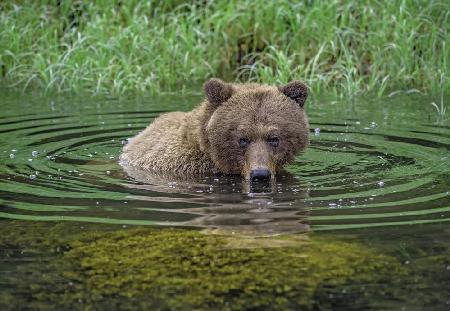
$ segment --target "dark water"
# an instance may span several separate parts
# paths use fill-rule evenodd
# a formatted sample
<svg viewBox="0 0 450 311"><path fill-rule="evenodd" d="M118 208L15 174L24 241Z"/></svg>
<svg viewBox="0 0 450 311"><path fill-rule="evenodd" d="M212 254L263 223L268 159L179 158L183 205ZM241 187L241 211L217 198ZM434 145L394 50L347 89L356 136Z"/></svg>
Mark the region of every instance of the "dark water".
<svg viewBox="0 0 450 311"><path fill-rule="evenodd" d="M0 121L0 306L7 308L56 309L60 308L77 309L193 309L368 309L447 310L450 303L450 121L438 117L430 103L433 98L399 97L374 101L336 102L329 100L307 103L312 130L311 147L277 180L276 193L256 194L246 193L239 178L205 178L195 183L158 179L138 170L126 173L117 162L123 144L163 111L188 110L200 100L200 96L171 96L129 100L31 96L2 92ZM210 266L207 271L197 269L213 262L226 260L227 264ZM168 263L171 258L185 258L182 262ZM202 248L191 241L202 240ZM180 269L189 262L190 269ZM247 268L253 271L246 279ZM212 245L225 245L213 250Z"/></svg>

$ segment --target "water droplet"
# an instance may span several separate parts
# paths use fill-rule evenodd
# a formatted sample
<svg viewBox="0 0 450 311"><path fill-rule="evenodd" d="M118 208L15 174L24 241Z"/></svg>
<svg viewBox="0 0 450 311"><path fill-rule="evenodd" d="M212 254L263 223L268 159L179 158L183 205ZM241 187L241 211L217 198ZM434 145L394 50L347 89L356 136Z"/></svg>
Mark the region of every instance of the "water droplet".
<svg viewBox="0 0 450 311"><path fill-rule="evenodd" d="M29 157L28 161L31 162L34 160L30 158Z"/></svg>
<svg viewBox="0 0 450 311"><path fill-rule="evenodd" d="M384 185L384 181L380 181L376 184L380 187L383 187Z"/></svg>
<svg viewBox="0 0 450 311"><path fill-rule="evenodd" d="M36 178L36 175L32 174L28 177L33 180L34 179Z"/></svg>
<svg viewBox="0 0 450 311"><path fill-rule="evenodd" d="M13 159L15 158L15 155L11 153L9 156L12 160Z"/></svg>
<svg viewBox="0 0 450 311"><path fill-rule="evenodd" d="M32 151L32 153L31 153L33 157L37 157L39 153L37 152L39 151Z"/></svg>
<svg viewBox="0 0 450 311"><path fill-rule="evenodd" d="M109 176L110 172L109 169L108 171L107 169L106 174L108 174Z"/></svg>
<svg viewBox="0 0 450 311"><path fill-rule="evenodd" d="M320 130L321 132L320 128L315 128L314 130L314 134L315 136L319 136L320 134Z"/></svg>
<svg viewBox="0 0 450 311"><path fill-rule="evenodd" d="M371 122L369 126L370 128L374 128L377 127L377 123L375 122Z"/></svg>

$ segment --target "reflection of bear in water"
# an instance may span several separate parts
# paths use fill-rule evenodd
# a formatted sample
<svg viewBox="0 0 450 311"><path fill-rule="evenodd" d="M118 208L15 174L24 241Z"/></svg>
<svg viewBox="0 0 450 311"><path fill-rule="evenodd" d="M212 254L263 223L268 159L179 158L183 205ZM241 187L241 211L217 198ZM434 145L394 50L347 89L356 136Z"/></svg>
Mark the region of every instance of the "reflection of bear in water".
<svg viewBox="0 0 450 311"><path fill-rule="evenodd" d="M203 85L207 99L192 111L186 113L173 112L162 115L126 145L120 158L122 163L151 170L158 173L189 176L196 176L210 173L241 174L248 180L269 179L284 165L292 161L296 153L304 149L308 144L309 125L303 106L307 96L307 87L302 82L294 81L282 87L277 87L255 84L229 84L217 79L211 79Z"/></svg>

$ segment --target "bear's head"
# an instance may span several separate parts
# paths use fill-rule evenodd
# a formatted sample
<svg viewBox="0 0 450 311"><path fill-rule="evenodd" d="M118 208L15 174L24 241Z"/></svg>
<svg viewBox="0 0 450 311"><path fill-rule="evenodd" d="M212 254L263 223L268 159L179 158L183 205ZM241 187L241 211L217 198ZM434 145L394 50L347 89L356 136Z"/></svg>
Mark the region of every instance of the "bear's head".
<svg viewBox="0 0 450 311"><path fill-rule="evenodd" d="M204 89L206 96L206 106L205 117L202 122L201 139L202 150L209 154L216 167L224 174L242 174L247 180L252 181L264 179L269 180L286 164L293 161L296 154L307 147L309 140L309 124L303 107L308 94L307 86L299 81L293 81L283 86L277 87L255 84L230 84L217 79L211 79L204 84Z"/></svg>

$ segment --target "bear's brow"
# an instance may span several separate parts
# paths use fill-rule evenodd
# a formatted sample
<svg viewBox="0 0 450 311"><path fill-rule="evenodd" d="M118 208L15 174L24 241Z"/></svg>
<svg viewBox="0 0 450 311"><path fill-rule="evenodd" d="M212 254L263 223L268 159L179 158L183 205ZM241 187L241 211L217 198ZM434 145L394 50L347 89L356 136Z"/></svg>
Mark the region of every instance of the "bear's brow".
<svg viewBox="0 0 450 311"><path fill-rule="evenodd" d="M271 92L267 90L258 90L253 93L255 104L254 114L252 116L252 120L254 123L258 123L262 121L265 123L266 121L267 123L267 117L268 117L267 113L268 112L263 109L264 100L271 96Z"/></svg>
<svg viewBox="0 0 450 311"><path fill-rule="evenodd" d="M255 98L255 100L259 101L260 104L261 102L268 94L269 93L265 90L257 90L259 91L255 91L253 95Z"/></svg>
<svg viewBox="0 0 450 311"><path fill-rule="evenodd" d="M264 98L268 96L268 92L265 90L256 90L258 91L254 91L252 95L253 95L254 101L256 103L255 110L255 114L253 117L253 118L256 122L259 117L260 113L260 112Z"/></svg>

